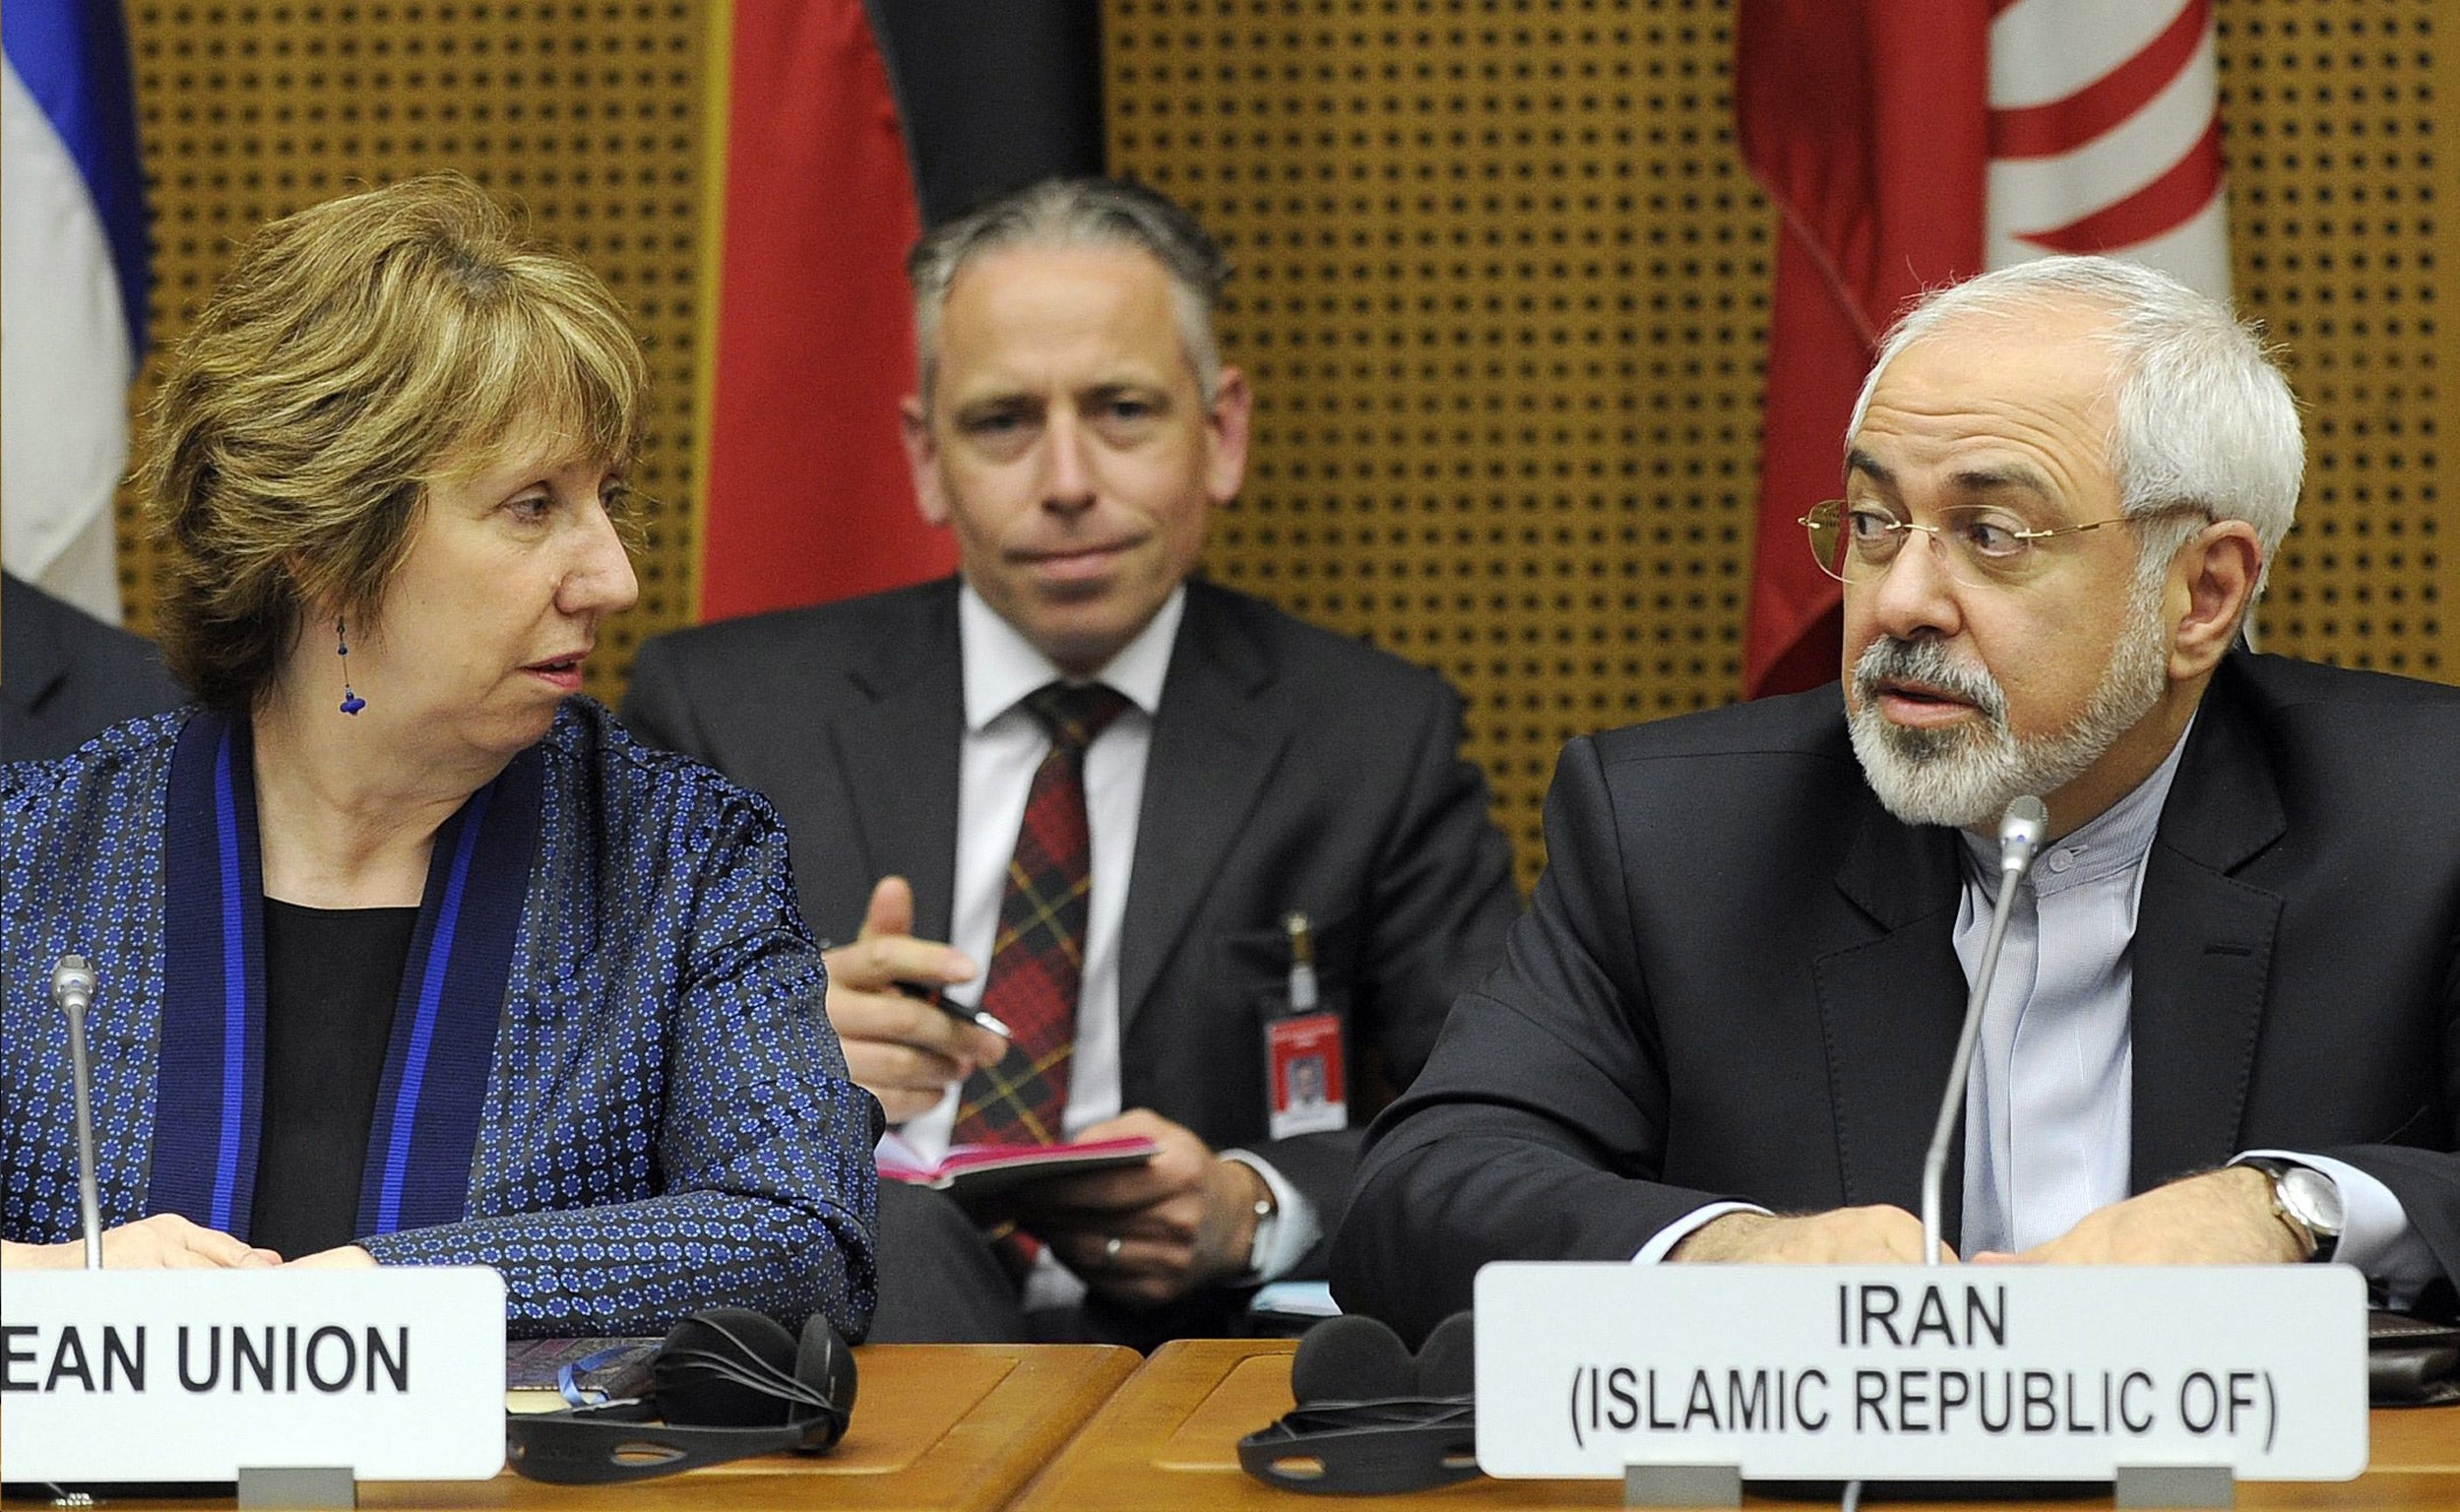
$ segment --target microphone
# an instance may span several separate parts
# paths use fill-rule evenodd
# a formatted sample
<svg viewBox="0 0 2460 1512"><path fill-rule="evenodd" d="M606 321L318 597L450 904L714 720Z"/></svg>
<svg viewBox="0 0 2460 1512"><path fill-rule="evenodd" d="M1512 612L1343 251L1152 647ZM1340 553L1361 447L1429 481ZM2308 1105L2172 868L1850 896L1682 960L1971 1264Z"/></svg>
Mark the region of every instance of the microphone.
<svg viewBox="0 0 2460 1512"><path fill-rule="evenodd" d="M51 977L51 999L67 1018L73 1084L75 1132L78 1150L81 1211L86 1268L93 1270L102 1269L102 1246L91 1106L91 1071L86 1033L86 1016L97 987L95 974L84 957L68 953L57 960Z"/></svg>
<svg viewBox="0 0 2460 1512"><path fill-rule="evenodd" d="M1999 825L2000 884L1982 959L1969 998L1946 1088L1924 1166L1922 1184L1924 1258L1927 1266L1941 1263L1941 1189L1949 1147L1963 1113L1981 1018L1995 975L2001 944L2019 883L2031 868L2047 834L2048 812L2041 798L2022 794L2008 803Z"/></svg>

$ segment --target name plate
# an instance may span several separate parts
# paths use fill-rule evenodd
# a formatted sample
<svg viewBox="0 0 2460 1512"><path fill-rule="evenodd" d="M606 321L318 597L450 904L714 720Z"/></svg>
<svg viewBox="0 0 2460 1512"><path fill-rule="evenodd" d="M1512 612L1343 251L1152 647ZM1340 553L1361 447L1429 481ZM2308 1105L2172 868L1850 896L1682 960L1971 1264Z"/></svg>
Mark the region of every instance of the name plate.
<svg viewBox="0 0 2460 1512"><path fill-rule="evenodd" d="M2352 1267L1846 1267L1492 1263L1476 1280L1477 1452L1482 1470L1503 1478L1620 1478L1628 1465L1736 1466L1746 1480L2111 1480L2120 1467L2226 1467L2239 1480L2352 1480L2365 1469L2368 1445L2365 1280Z"/></svg>
<svg viewBox="0 0 2460 1512"><path fill-rule="evenodd" d="M12 1271L0 1295L0 1478L12 1481L229 1481L243 1469L342 1467L361 1480L481 1480L503 1467L505 1294L502 1278L490 1269L403 1267L353 1271Z"/></svg>

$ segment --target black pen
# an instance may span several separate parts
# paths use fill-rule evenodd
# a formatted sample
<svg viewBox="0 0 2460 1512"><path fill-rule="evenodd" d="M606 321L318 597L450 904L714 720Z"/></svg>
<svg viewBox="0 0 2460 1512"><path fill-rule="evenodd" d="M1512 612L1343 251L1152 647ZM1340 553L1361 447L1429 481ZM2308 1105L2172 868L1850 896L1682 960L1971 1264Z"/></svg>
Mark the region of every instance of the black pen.
<svg viewBox="0 0 2460 1512"><path fill-rule="evenodd" d="M893 983L897 990L909 996L927 1003L952 1018L980 1029L1013 1042L1016 1035L1005 1023L987 1011L968 1007L947 997L941 988L899 980Z"/></svg>
<svg viewBox="0 0 2460 1512"><path fill-rule="evenodd" d="M897 979L890 984L905 995L927 1003L952 1018L978 1028L1013 1042L1016 1035L1004 1022L986 1011L969 1008L948 999L940 988ZM823 939L817 942L823 953L836 948L836 941Z"/></svg>

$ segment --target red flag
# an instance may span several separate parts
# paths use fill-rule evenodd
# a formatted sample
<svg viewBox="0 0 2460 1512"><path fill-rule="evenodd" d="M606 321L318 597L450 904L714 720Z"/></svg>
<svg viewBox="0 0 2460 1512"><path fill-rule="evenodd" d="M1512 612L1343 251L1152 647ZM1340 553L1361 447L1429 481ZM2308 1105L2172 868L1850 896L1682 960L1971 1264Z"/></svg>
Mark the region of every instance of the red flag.
<svg viewBox="0 0 2460 1512"><path fill-rule="evenodd" d="M903 259L921 225L889 78L861 0L767 0L732 7L714 360L709 364L699 613L713 619L834 598L922 580L954 569L954 542L918 518L898 433L897 402L915 386L914 346Z"/></svg>
<svg viewBox="0 0 2460 1512"><path fill-rule="evenodd" d="M1753 696L1813 686L1838 675L1838 585L1818 570L1797 522L1810 505L1836 494L1846 422L1879 336L1906 300L1919 291L1982 270L1988 141L1988 13L1984 0L1738 0L1734 102L1741 156L1781 212L1763 415L1761 497L1745 660L1745 688Z"/></svg>

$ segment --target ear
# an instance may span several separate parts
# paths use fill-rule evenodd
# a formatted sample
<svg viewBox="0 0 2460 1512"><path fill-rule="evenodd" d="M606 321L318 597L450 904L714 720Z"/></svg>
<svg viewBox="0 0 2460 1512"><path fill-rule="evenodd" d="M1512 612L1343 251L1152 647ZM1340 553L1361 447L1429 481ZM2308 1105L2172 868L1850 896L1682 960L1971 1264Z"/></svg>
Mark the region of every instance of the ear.
<svg viewBox="0 0 2460 1512"><path fill-rule="evenodd" d="M2209 673L2232 647L2260 578L2263 562L2261 544L2252 527L2243 521L2228 520L2215 522L2182 548L2173 566L2173 588L2182 588L2185 598L2184 611L2172 633L2169 672L2174 681L2188 681Z"/></svg>
<svg viewBox="0 0 2460 1512"><path fill-rule="evenodd" d="M935 441L920 396L907 396L900 403L901 434L907 455L918 511L923 521L936 528L946 528L951 517L948 502L940 479Z"/></svg>
<svg viewBox="0 0 2460 1512"><path fill-rule="evenodd" d="M1224 367L1220 376L1216 396L1206 420L1211 452L1207 466L1207 496L1215 506L1225 505L1235 497L1243 483L1253 398L1242 373L1235 367Z"/></svg>

